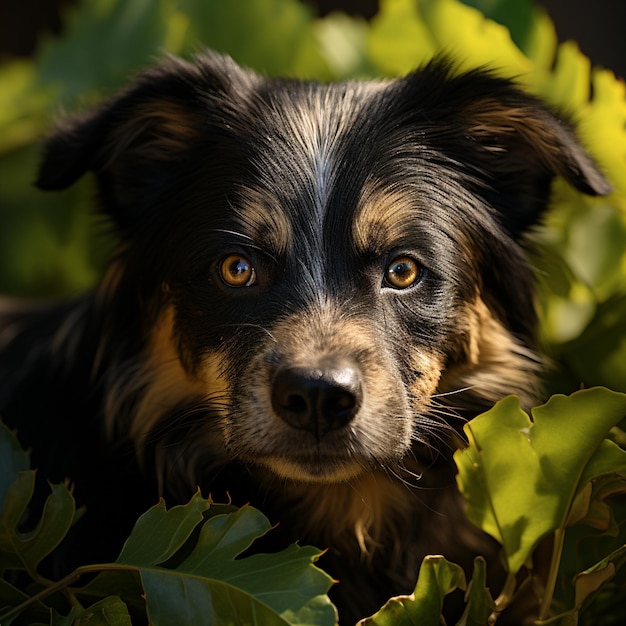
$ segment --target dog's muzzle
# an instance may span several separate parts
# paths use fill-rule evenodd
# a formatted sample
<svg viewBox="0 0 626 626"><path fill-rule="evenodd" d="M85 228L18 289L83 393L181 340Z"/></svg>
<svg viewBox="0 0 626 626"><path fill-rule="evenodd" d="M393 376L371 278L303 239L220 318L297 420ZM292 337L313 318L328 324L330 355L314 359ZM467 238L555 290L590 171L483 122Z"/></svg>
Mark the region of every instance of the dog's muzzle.
<svg viewBox="0 0 626 626"><path fill-rule="evenodd" d="M358 368L346 363L326 363L318 367L286 367L278 371L273 378L271 391L272 405L275 412L283 421L293 428L306 430L313 434L318 442L329 432L341 429L351 422L358 412L363 398L361 376Z"/></svg>

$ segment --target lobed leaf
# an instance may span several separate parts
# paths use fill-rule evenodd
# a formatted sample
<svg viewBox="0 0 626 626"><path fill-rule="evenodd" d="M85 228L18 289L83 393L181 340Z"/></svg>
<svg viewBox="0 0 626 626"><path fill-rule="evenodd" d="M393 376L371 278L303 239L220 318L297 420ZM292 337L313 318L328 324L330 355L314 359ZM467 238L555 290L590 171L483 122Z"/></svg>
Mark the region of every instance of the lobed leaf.
<svg viewBox="0 0 626 626"><path fill-rule="evenodd" d="M41 518L33 530L25 532L20 530L20 523L25 515L34 492L35 478L35 471L24 471L19 473L16 481L10 486L5 495L4 505L0 515L0 562L5 569L24 570L28 571L32 578L36 578L38 564L57 547L65 536L76 519L75 503L66 485L51 485L51 493L46 500Z"/></svg>
<svg viewBox="0 0 626 626"><path fill-rule="evenodd" d="M194 530L203 521L203 513L209 509L209 503L198 491L186 505L175 506L168 510L163 500L143 514L137 522L130 536L125 543L115 563L135 566L160 564L173 557L189 538Z"/></svg>
<svg viewBox="0 0 626 626"><path fill-rule="evenodd" d="M244 623L283 624L288 615L290 623L335 624L336 613L326 594L332 582L331 578L312 564L322 552L314 548L294 545L276 554L257 554L244 558L239 558L256 540L270 530L270 523L262 513L248 505L236 510L228 505L212 505L197 493L188 504L167 509L162 501L141 517L118 558L111 568L122 566L136 569L141 577L148 616L153 624L189 624L226 622L234 616ZM112 589L110 574L103 589ZM93 585L87 589L91 594L99 592Z"/></svg>

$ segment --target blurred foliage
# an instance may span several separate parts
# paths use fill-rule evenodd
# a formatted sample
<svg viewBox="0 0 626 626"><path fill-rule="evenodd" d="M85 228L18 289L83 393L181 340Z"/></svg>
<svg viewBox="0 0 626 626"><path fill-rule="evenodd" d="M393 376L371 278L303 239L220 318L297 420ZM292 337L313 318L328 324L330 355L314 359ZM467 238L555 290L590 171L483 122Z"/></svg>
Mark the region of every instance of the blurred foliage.
<svg viewBox="0 0 626 626"><path fill-rule="evenodd" d="M132 74L151 63L166 51L187 56L204 46L215 48L262 72L328 80L356 77L390 76L405 73L442 51L457 58L460 70L487 64L517 78L523 86L569 114L579 126L581 139L610 178L615 190L608 198L590 199L556 180L552 205L544 226L535 233L542 316L542 339L555 364L548 390L570 392L582 385L600 384L626 391L626 102L624 86L610 71L593 67L572 41L558 46L554 28L548 17L529 0L382 0L378 15L370 22L336 13L318 20L309 6L294 0L88 0L67 11L64 36L43 41L33 61L5 61L0 70L0 291L23 295L61 295L92 286L111 244L111 238L88 210L93 192L89 179L64 192L43 194L31 187L37 165L39 141L59 113L82 108L122 86Z"/></svg>

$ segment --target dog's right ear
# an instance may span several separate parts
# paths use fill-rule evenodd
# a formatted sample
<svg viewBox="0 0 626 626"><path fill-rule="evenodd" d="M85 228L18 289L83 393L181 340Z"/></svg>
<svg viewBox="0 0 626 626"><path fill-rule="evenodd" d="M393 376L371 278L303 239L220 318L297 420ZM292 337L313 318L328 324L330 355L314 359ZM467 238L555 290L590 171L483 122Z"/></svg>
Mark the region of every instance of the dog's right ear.
<svg viewBox="0 0 626 626"><path fill-rule="evenodd" d="M131 87L84 115L72 118L60 124L46 143L36 185L43 190L59 190L71 185L88 171L94 172L98 180L103 207L123 227L132 226L145 196L151 196L166 184L202 135L206 136L207 128L223 125L225 105L232 97L235 89L251 78L251 74L242 70L229 58L212 53L201 55L194 64L171 58L163 65L142 73Z"/></svg>

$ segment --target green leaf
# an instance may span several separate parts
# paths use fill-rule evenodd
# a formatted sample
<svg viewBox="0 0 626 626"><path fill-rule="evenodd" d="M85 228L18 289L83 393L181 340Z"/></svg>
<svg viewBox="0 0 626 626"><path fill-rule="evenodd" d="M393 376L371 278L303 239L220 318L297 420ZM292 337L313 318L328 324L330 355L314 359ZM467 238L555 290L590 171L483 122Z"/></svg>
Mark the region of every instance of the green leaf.
<svg viewBox="0 0 626 626"><path fill-rule="evenodd" d="M444 52L457 60L459 68L472 68L487 64L499 68L506 68L508 72L517 75L530 72L532 64L513 43L507 28L491 20L487 20L479 11L456 0L382 0L379 13L372 22L369 40L370 61L383 73L390 75L406 74L436 54Z"/></svg>
<svg viewBox="0 0 626 626"><path fill-rule="evenodd" d="M0 511L3 511L6 494L9 488L17 479L20 472L29 470L30 466L29 460L29 456L21 447L14 433L5 425L0 420Z"/></svg>
<svg viewBox="0 0 626 626"><path fill-rule="evenodd" d="M341 13L334 13L316 21L313 27L315 36L321 53L336 78L372 77L375 73L368 59L367 46L367 41L369 26L365 20L353 18Z"/></svg>
<svg viewBox="0 0 626 626"><path fill-rule="evenodd" d="M368 37L368 51L370 60L375 68L383 74L392 76L406 74L429 59L436 50L436 40L421 17L417 2L410 0L381 0L379 11L372 21Z"/></svg>
<svg viewBox="0 0 626 626"><path fill-rule="evenodd" d="M18 528L33 495L35 480L35 471L28 471L19 473L18 478L7 491L3 510L0 516L0 557L6 568L27 570L32 577L36 579L36 571L39 563L57 547L65 536L76 519L76 512L74 500L66 485L51 485L51 493L46 500L41 518L33 531L21 532Z"/></svg>
<svg viewBox="0 0 626 626"><path fill-rule="evenodd" d="M148 616L151 624L160 625L177 624L177 626L195 626L199 624L227 624L232 623L286 626L287 622L261 602L240 590L220 581L210 581L178 575L172 572L143 570L142 576L148 607Z"/></svg>
<svg viewBox="0 0 626 626"><path fill-rule="evenodd" d="M226 2L219 0L181 0L181 9L189 16L189 28L187 34L187 49L197 50L199 43L230 55L241 64L258 69L269 75L285 75L312 78L331 78L329 68L322 55L314 33L312 11L306 4L287 0L258 0L252 3L245 0L230 0Z"/></svg>
<svg viewBox="0 0 626 626"><path fill-rule="evenodd" d="M488 619L495 609L495 604L490 592L486 585L486 575L487 565L483 557L477 557L474 561L473 575L468 587L465 597L466 603L466 609L461 619L456 626L484 626L488 623Z"/></svg>
<svg viewBox="0 0 626 626"><path fill-rule="evenodd" d="M35 67L32 61L19 60L3 64L0 69L0 156L4 156L14 150L34 142L44 133L49 120L47 108L50 100L51 92L43 88L37 83Z"/></svg>
<svg viewBox="0 0 626 626"><path fill-rule="evenodd" d="M548 619L535 622L536 626L577 626L580 616L584 614L586 609L591 603L614 578L618 570L622 569L626 563L626 544L607 556L595 565L580 573L574 578L575 594L574 608ZM618 623L614 620L609 623Z"/></svg>
<svg viewBox="0 0 626 626"><path fill-rule="evenodd" d="M512 38L519 48L525 51L525 45L530 36L530 31L532 31L534 14L535 16L533 0L463 0L464 4L470 5L478 10L487 17L507 27L511 33Z"/></svg>
<svg viewBox="0 0 626 626"><path fill-rule="evenodd" d="M131 618L125 604L119 597L112 596L102 600L87 608L75 610L72 614L71 626L132 626Z"/></svg>
<svg viewBox="0 0 626 626"><path fill-rule="evenodd" d="M463 589L467 588L463 571L458 565L451 563L441 556L427 556L422 563L414 593L408 596L400 596L390 599L376 614L359 622L359 626L414 626L418 624L422 626L437 626L441 623L440 618L445 596L458 588Z"/></svg>
<svg viewBox="0 0 626 626"><path fill-rule="evenodd" d="M209 504L198 491L186 505L176 506L167 510L163 499L139 518L130 536L125 543L120 554L115 561L120 564L129 564L136 565L140 563L161 564L171 558L183 545L187 541L194 530L203 521L203 513L209 509Z"/></svg>
<svg viewBox="0 0 626 626"><path fill-rule="evenodd" d="M181 565L181 569L187 572L212 578L219 570L220 576L228 576L229 567L234 567L236 571L240 571L238 564L234 559L252 545L254 540L269 531L271 527L269 521L262 513L250 507L243 507L232 514L212 516L203 526L198 541L196 549ZM218 570L215 569L218 562L220 564ZM223 569L226 564L227 570Z"/></svg>
<svg viewBox="0 0 626 626"><path fill-rule="evenodd" d="M30 596L26 593L18 589L7 581L0 578L0 616L2 616L6 609L19 606L25 602L31 600ZM49 618L49 608L39 601L33 601L28 608L28 618L30 623L34 623L38 621L47 622ZM8 626L13 622L17 615L9 618L2 618L1 625Z"/></svg>
<svg viewBox="0 0 626 626"><path fill-rule="evenodd" d="M446 51L460 60L460 67L467 69L487 65L497 68L506 68L507 73L517 75L531 71L532 65L520 50L512 41L508 28L487 18L479 11L456 0L421 0L420 4L423 8L423 17L430 31L434 34L437 45L437 51Z"/></svg>
<svg viewBox="0 0 626 626"><path fill-rule="evenodd" d="M604 457L608 448L602 444L605 434L626 415L626 396L600 388L575 393L571 396L553 396L547 404L532 410L534 422L520 409L518 399L510 397L497 403L494 408L466 425L469 447L454 454L459 469L458 484L467 501L469 518L501 543L509 572L515 574L525 563L542 537L565 524L574 499L596 472L605 470ZM567 445L562 444L566 432Z"/></svg>
<svg viewBox="0 0 626 626"><path fill-rule="evenodd" d="M164 45L168 34L167 19L174 7L173 0L92 0L80 3L66 13L65 33L62 39L50 39L44 46L40 54L39 73L41 83L59 86L61 102L75 102L79 96L107 91L117 88L128 78L129 74L147 65Z"/></svg>
<svg viewBox="0 0 626 626"><path fill-rule="evenodd" d="M103 571L85 585L81 587L74 587L69 589L75 596L79 597L82 605L89 606L111 596L121 596L128 610L134 614L145 616L145 607L144 592L139 573L133 569L121 570L110 569Z"/></svg>
<svg viewBox="0 0 626 626"><path fill-rule="evenodd" d="M144 590L148 615L153 624L188 624L226 622L236 616L241 622L283 624L287 615L292 623L335 624L336 613L326 594L333 580L312 564L322 552L314 548L294 545L276 554L260 554L239 558L255 540L270 530L270 523L259 511L247 506L232 512L230 506L213 505L196 494L188 504L167 510L162 502L151 509L138 521L119 558L111 567L133 567L139 572ZM167 563L177 563L170 568ZM111 588L110 578L106 587Z"/></svg>

